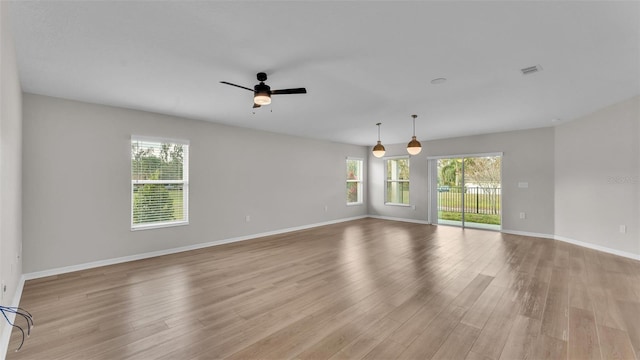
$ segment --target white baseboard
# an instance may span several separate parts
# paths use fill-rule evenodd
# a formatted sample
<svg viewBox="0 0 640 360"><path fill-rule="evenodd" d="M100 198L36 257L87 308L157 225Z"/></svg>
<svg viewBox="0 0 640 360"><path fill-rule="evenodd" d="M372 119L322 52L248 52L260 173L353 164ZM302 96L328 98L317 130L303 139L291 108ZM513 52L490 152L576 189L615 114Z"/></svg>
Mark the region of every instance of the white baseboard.
<svg viewBox="0 0 640 360"><path fill-rule="evenodd" d="M640 260L640 254L636 254L619 250L613 249L599 245L594 244L580 241L569 238L563 236L555 235L555 240L561 241L572 244L591 249L611 254L628 258L636 260Z"/></svg>
<svg viewBox="0 0 640 360"><path fill-rule="evenodd" d="M13 328L11 325L7 324L3 329L0 340L0 359L5 360L11 335ZM19 305L24 286L25 281L25 277L21 276L16 289L12 302L10 306L13 307L18 307ZM9 321L13 323L15 320L15 314L9 313L7 316ZM2 318L0 321L4 321Z"/></svg>
<svg viewBox="0 0 640 360"><path fill-rule="evenodd" d="M402 218L390 217L386 216L372 215L368 215L367 217L371 218L394 221L405 222L430 225L429 221L412 219Z"/></svg>
<svg viewBox="0 0 640 360"><path fill-rule="evenodd" d="M569 238L563 236L547 234L526 232L521 231L507 230L502 230L503 234L504 233L519 235L542 238L551 239L560 241L583 247L607 253L636 260L640 260L640 254L636 254L632 253L609 248L604 246L598 245Z"/></svg>
<svg viewBox="0 0 640 360"><path fill-rule="evenodd" d="M345 218L295 227L231 238L218 240L210 242L163 250L109 259L75 265L70 266L23 274L20 286L20 291L16 294L21 294L23 285L25 280L35 279L99 267L171 254L225 244L296 231L365 218L371 218L394 221L422 224L430 224L429 221L376 215L364 215L350 218ZM636 260L640 260L640 255L613 249L556 235L513 230L503 229L503 233L533 237L552 239L561 241L588 248ZM16 303L19 302L19 295Z"/></svg>
<svg viewBox="0 0 640 360"><path fill-rule="evenodd" d="M197 244L174 248L115 258L74 265L35 272L27 273L23 275L24 280L28 280L57 275L94 268L160 256L204 248L219 245L248 240L302 230L349 221L367 218L368 216L364 215L355 217L345 218L318 223L299 226L243 236L218 240L210 242Z"/></svg>
<svg viewBox="0 0 640 360"><path fill-rule="evenodd" d="M143 259L171 254L225 244L301 230L365 218L371 218L394 221L422 224L430 224L429 221L376 215L365 215L349 218L345 218L295 227L231 238L218 240L210 242L151 252L92 262L23 274L21 279L20 290L17 294L21 294L23 285L25 280L35 279L94 268ZM558 240L580 246L636 260L640 260L640 255L609 248L556 235L504 229L500 232L510 234ZM20 298L18 295L16 304Z"/></svg>
<svg viewBox="0 0 640 360"><path fill-rule="evenodd" d="M555 239L554 235L541 233L537 233L521 231L502 229L501 232L509 234L526 236L550 239Z"/></svg>

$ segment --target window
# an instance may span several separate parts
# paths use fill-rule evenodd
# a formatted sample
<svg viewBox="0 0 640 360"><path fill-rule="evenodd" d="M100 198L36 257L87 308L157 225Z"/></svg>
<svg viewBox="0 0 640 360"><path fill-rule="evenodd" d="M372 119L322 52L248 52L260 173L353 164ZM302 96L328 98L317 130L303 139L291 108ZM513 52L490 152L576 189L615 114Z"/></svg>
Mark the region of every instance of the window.
<svg viewBox="0 0 640 360"><path fill-rule="evenodd" d="M131 144L131 229L136 230L188 224L188 170L189 148L188 142L184 141L151 139L138 137L132 137Z"/></svg>
<svg viewBox="0 0 640 360"><path fill-rule="evenodd" d="M385 161L386 182L385 203L388 204L409 205L409 157L399 157L397 158L387 158Z"/></svg>
<svg viewBox="0 0 640 360"><path fill-rule="evenodd" d="M361 159L347 158L346 163L346 191L347 205L354 205L363 203L363 178L362 174L363 164L363 160Z"/></svg>

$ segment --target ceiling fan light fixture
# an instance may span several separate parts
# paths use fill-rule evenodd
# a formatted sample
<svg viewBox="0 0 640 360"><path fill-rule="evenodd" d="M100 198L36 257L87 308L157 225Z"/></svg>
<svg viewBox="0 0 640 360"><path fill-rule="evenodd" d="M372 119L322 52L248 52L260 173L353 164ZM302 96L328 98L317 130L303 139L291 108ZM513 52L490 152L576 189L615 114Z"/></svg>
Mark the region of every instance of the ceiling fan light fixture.
<svg viewBox="0 0 640 360"><path fill-rule="evenodd" d="M221 83L243 89L250 91L254 93L254 101L253 108L257 108L264 105L269 105L271 102L271 95L305 94L307 93L306 88L294 88L274 90L272 92L270 87L263 82L267 80L266 73L261 72L257 74L257 78L260 83L255 85L253 89L247 87L224 81L221 81Z"/></svg>
<svg viewBox="0 0 640 360"><path fill-rule="evenodd" d="M269 105L271 102L271 98L269 93L267 92L257 92L254 97L254 103L261 106L265 105Z"/></svg>
<svg viewBox="0 0 640 360"><path fill-rule="evenodd" d="M413 135L411 141L408 143L407 148L407 152L411 155L416 155L420 153L422 149L421 144L417 139L415 135L415 120L417 117L417 115L410 115L413 119Z"/></svg>
<svg viewBox="0 0 640 360"><path fill-rule="evenodd" d="M377 123L378 129L378 139L377 143L373 148L372 152L375 157L379 158L383 157L386 151L380 140L380 127L381 123Z"/></svg>

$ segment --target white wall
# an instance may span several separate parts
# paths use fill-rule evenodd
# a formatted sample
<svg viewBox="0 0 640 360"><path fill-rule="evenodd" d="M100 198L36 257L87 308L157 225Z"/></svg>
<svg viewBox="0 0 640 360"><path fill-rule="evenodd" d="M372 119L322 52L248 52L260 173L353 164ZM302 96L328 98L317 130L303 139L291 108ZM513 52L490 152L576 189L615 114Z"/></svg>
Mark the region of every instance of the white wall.
<svg viewBox="0 0 640 360"><path fill-rule="evenodd" d="M0 289L1 304L5 306L16 306L13 302L22 273L22 263L20 259L22 231L21 185L22 177L21 163L22 159L21 146L22 137L21 92L13 42L10 32L7 2L0 2L0 278L7 287L6 293ZM0 319L0 329L3 334L0 347L0 356L4 356L11 328L7 325L4 319Z"/></svg>
<svg viewBox="0 0 640 360"><path fill-rule="evenodd" d="M364 157L366 168L367 147L318 141L144 112L28 94L24 94L24 272L28 273L157 251L341 219L367 215L367 206L346 206L345 157ZM190 224L186 226L130 232L130 138L132 134L190 140ZM251 222L244 221L246 214L251 216Z"/></svg>
<svg viewBox="0 0 640 360"><path fill-rule="evenodd" d="M427 157L432 156L503 152L502 174L503 214L502 228L506 231L525 232L552 236L554 229L554 165L554 130L550 127L546 128L428 141L422 141L423 151L410 159L410 201L417 208L384 205L383 161L370 155L369 160L369 175L370 181L369 192L369 212L373 215L385 216L426 221L428 214L428 178ZM387 152L384 156L406 155L406 144L385 145ZM528 182L529 188L518 188L518 182ZM526 219L519 219L519 212L526 212Z"/></svg>
<svg viewBox="0 0 640 360"><path fill-rule="evenodd" d="M425 142L421 142L423 146L423 150L418 156L411 156L409 160L410 182L410 186L409 201L411 206L385 205L385 187L384 158L388 157L403 156L407 156L406 144L383 144L385 147L385 157L379 158L374 157L370 150L368 155L369 171L369 190L368 194L369 202L369 215L388 217L410 220L414 220L426 222L428 214L428 202L427 204L428 190L427 163L425 152Z"/></svg>
<svg viewBox="0 0 640 360"><path fill-rule="evenodd" d="M555 234L568 240L583 242L640 256L640 183L640 97L636 97L600 110L584 117L556 127L555 146ZM619 225L626 225L627 233L620 233Z"/></svg>

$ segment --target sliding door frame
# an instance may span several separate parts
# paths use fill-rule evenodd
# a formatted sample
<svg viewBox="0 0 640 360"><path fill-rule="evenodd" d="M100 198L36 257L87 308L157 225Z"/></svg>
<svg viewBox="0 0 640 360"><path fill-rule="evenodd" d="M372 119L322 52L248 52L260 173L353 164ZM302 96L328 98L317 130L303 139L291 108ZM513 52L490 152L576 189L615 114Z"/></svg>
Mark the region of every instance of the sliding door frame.
<svg viewBox="0 0 640 360"><path fill-rule="evenodd" d="M500 172L500 178L501 188L502 190L503 174L503 164L502 160L504 157L504 152L491 152L487 153L472 153L445 155L427 156L427 166L429 171L428 186L428 201L429 205L428 212L428 222L431 224L438 224L437 193L437 184L438 178L437 161L441 159L461 158L490 157L501 157ZM462 197L462 203L461 228L465 228L465 211L464 194ZM500 227L502 227L502 219L503 197L501 194L500 199ZM464 161L461 169L462 173L463 187L465 182L464 169Z"/></svg>

